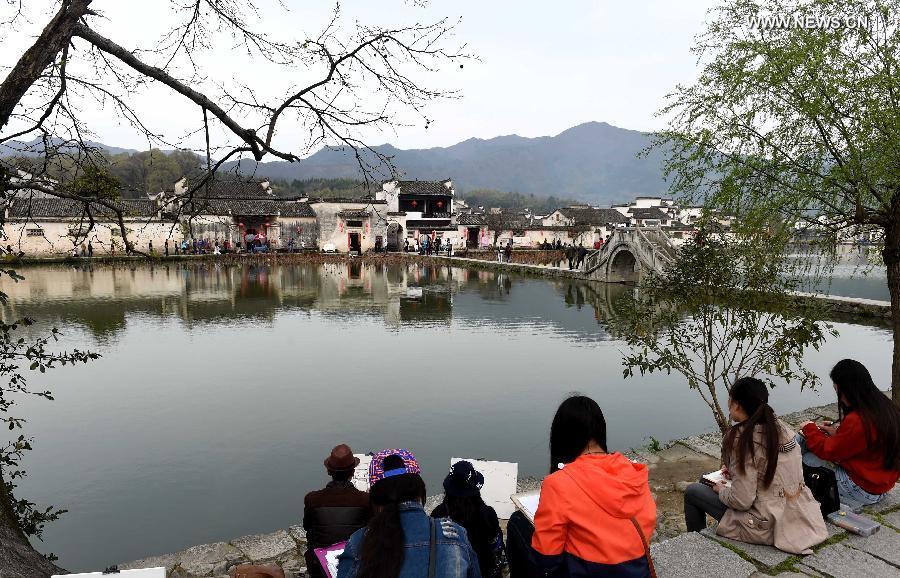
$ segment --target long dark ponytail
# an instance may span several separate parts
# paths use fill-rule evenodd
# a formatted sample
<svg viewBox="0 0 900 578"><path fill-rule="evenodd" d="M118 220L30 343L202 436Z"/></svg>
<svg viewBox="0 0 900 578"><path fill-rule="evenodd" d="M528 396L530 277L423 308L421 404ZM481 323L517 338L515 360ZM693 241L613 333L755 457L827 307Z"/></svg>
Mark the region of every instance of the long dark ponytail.
<svg viewBox="0 0 900 578"><path fill-rule="evenodd" d="M830 372L830 377L837 389L839 409L841 418L851 411L856 411L863 422L867 445L876 448L883 453L883 468L889 471L900 470L900 411L895 404L877 388L869 372L862 363L851 359L845 359L838 362Z"/></svg>
<svg viewBox="0 0 900 578"><path fill-rule="evenodd" d="M573 462L584 450L591 440L595 441L605 452L607 448L606 422L602 411L598 404L590 398L579 394L568 398L562 402L557 411L551 424L550 441L550 473L556 472L559 468L558 463L567 464Z"/></svg>
<svg viewBox="0 0 900 578"><path fill-rule="evenodd" d="M395 578L399 576L404 558L405 537L401 523L399 505L404 502L417 501L424 504L426 496L426 485L419 474L404 474L382 479L374 484L370 491L370 501L377 511L368 524L360 551L360 568L357 578ZM389 470L404 467L403 459L398 456L391 455L384 459L384 469Z"/></svg>
<svg viewBox="0 0 900 578"><path fill-rule="evenodd" d="M736 380L729 393L730 399L740 405L749 416L748 419L731 427L724 438L723 451L725 464L730 463L731 451L736 451L737 474L745 474L745 462L748 455L751 459L755 458L754 432L757 425L762 425L766 464L766 468L763 479L763 487L768 489L774 478L780 447L781 429L774 411L768 404L768 390L765 384L756 378L746 377Z"/></svg>

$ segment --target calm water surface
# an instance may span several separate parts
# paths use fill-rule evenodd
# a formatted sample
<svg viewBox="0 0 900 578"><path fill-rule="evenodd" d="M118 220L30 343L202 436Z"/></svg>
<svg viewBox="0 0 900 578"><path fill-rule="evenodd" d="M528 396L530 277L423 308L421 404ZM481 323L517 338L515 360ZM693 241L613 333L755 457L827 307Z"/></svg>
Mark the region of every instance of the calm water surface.
<svg viewBox="0 0 900 578"><path fill-rule="evenodd" d="M28 400L20 408L37 443L26 464L30 474L18 491L36 502L64 506L70 512L47 528L43 550L56 553L66 569L94 571L118 562L301 523L303 494L325 483L322 461L334 444L347 441L357 452L405 445L418 454L430 493L436 493L452 455L519 462L521 474L539 475L547 471L547 432L554 409L568 392L581 391L596 398L606 413L613 450L643 445L651 436L665 440L712 428L712 421L701 401L676 376L622 377L621 344L609 338L602 324L620 289L423 265L359 265L228 266L200 263L183 265L27 268L25 282L1 285L13 297L5 318L27 315L66 331L61 347L88 347L104 355L96 362L31 378L33 387L52 387L56 401ZM891 338L885 329L839 324L841 335L807 357L809 365L824 377L834 360L851 355L868 365L879 384L888 384ZM780 413L834 400L830 386L815 392L784 385L775 390L772 403Z"/></svg>

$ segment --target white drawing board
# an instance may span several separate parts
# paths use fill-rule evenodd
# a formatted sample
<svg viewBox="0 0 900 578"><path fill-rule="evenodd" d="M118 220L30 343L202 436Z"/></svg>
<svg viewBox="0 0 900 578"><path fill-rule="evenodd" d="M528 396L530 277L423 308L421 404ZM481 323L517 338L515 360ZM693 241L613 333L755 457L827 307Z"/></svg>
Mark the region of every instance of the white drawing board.
<svg viewBox="0 0 900 578"><path fill-rule="evenodd" d="M360 459L359 465L355 468L352 480L353 485L360 491L369 491L369 481L368 474L372 456L363 454L354 454L354 456Z"/></svg>
<svg viewBox="0 0 900 578"><path fill-rule="evenodd" d="M459 461L468 461L484 476L485 482L481 492L482 497L485 503L493 507L500 519L508 519L516 509L510 497L516 492L517 486L518 463L479 460L464 458L451 458L450 466Z"/></svg>

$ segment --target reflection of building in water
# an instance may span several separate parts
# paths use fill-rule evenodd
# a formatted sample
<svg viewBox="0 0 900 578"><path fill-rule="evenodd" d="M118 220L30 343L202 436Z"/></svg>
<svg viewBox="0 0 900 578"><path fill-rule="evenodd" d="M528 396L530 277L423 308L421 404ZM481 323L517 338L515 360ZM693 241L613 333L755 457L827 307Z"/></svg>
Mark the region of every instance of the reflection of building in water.
<svg viewBox="0 0 900 578"><path fill-rule="evenodd" d="M272 322L277 316L294 310L323 316L380 318L387 325L398 330L405 325L436 324L448 325L454 317L480 325L499 320L538 322L554 331L596 339L605 339L601 325L613 311L617 294L627 290L620 286L562 281L524 283L516 278L490 271L453 268L429 263L365 264L358 261L315 265L276 266L261 264L224 265L207 262L184 263L156 266L47 266L24 269L25 281L13 283L6 278L0 279L0 289L10 294L10 304L0 309L0 316L6 321L26 316L61 327L82 327L99 338L107 339L126 328L130 315L178 319L189 327L198 324L238 324L245 320ZM591 307L595 315L560 316L560 301L575 310Z"/></svg>

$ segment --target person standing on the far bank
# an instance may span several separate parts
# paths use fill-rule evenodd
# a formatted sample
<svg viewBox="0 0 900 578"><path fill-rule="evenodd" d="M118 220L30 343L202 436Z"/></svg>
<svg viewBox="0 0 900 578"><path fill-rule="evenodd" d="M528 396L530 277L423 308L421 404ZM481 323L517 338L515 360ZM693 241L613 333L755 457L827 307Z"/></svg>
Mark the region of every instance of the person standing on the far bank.
<svg viewBox="0 0 900 578"><path fill-rule="evenodd" d="M167 238L164 242L164 253L167 258L169 255L169 245L168 240Z"/></svg>
<svg viewBox="0 0 900 578"><path fill-rule="evenodd" d="M88 252L88 257L92 258L93 256L93 247L91 242L89 241L87 246Z"/></svg>

